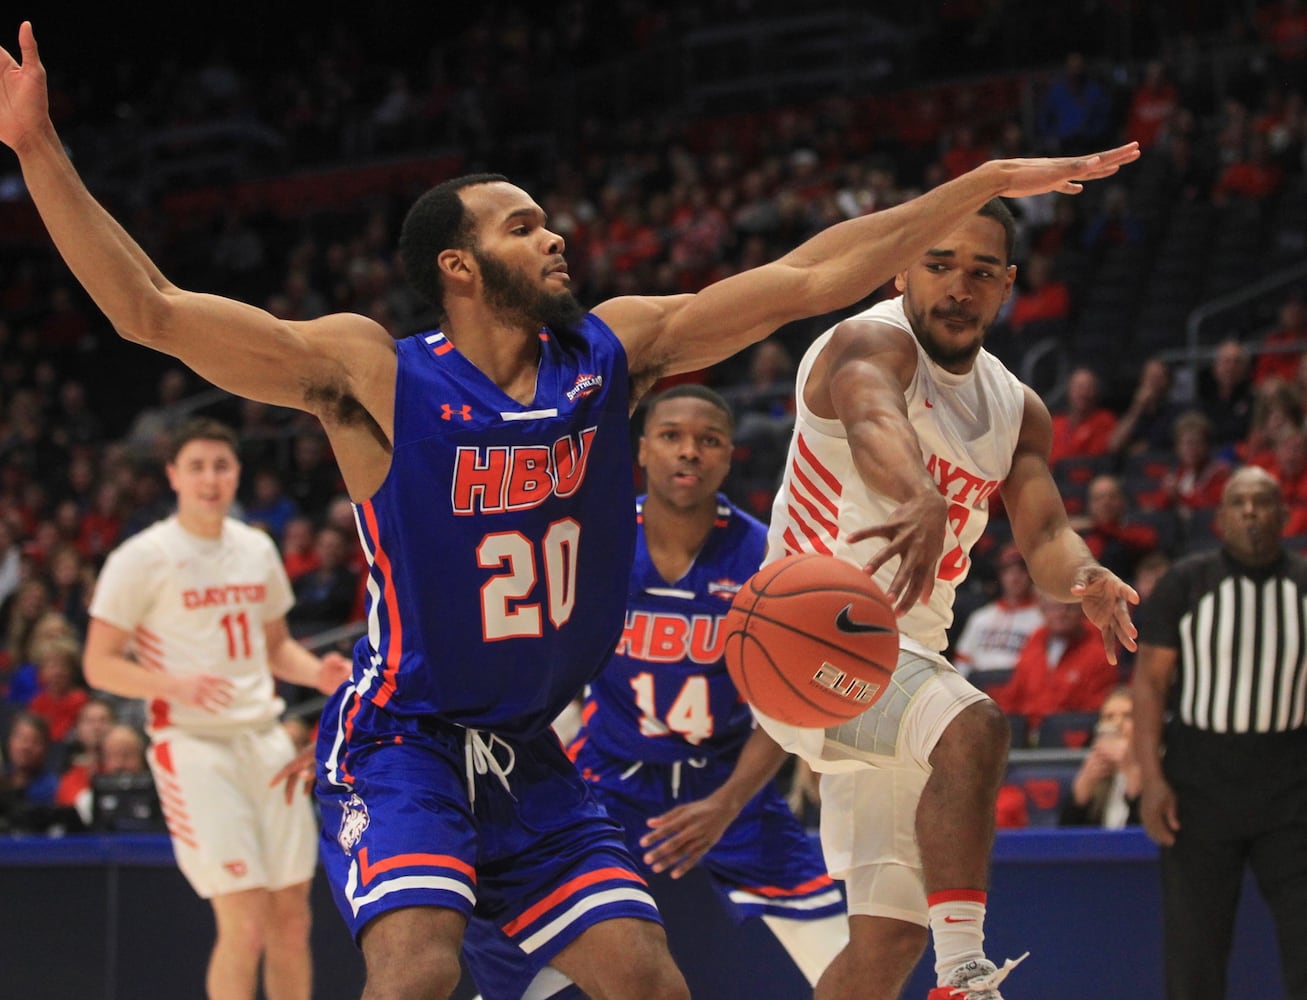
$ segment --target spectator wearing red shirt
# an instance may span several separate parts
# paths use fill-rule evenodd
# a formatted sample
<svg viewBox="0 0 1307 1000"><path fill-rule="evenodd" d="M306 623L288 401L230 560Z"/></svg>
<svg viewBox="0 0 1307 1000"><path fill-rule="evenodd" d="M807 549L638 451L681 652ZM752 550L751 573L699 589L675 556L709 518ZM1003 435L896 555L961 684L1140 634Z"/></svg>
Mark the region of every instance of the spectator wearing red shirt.
<svg viewBox="0 0 1307 1000"><path fill-rule="evenodd" d="M1266 136L1253 131L1247 138L1245 156L1227 166L1218 178L1212 192L1212 201L1219 206L1237 198L1260 203L1265 201L1278 192L1284 181L1284 170L1274 159Z"/></svg>
<svg viewBox="0 0 1307 1000"><path fill-rule="evenodd" d="M90 695L80 681L80 648L74 641L55 639L41 644L35 652L40 688L27 707L32 713L45 719L49 725L52 743L61 743L75 725L79 714Z"/></svg>
<svg viewBox="0 0 1307 1000"><path fill-rule="evenodd" d="M1099 474L1090 482L1086 497L1086 513L1070 518L1072 527L1082 536L1095 558L1125 580L1132 576L1139 560L1159 547L1159 533L1152 525L1132 522L1128 516L1129 511L1127 498L1119 477Z"/></svg>
<svg viewBox="0 0 1307 1000"><path fill-rule="evenodd" d="M994 700L1005 713L1025 716L1033 731L1049 714L1072 711L1097 711L1107 696L1120 682L1118 668L1108 661L1100 632L1087 620L1078 604L1065 604L1047 597L1040 597L1046 625L1033 633L1020 653L1011 682L992 692Z"/></svg>
<svg viewBox="0 0 1307 1000"><path fill-rule="evenodd" d="M1099 405L1099 378L1092 369L1081 367L1071 373L1068 384L1066 412L1053 416L1053 437L1050 465L1064 458L1102 455L1108 453L1117 418L1111 411Z"/></svg>
<svg viewBox="0 0 1307 1000"><path fill-rule="evenodd" d="M311 520L301 515L290 519L286 524L281 543L281 554L288 578L293 582L299 576L317 569L321 565L314 543L314 528Z"/></svg>
<svg viewBox="0 0 1307 1000"><path fill-rule="evenodd" d="M1260 341L1262 347L1268 349L1259 354L1254 374L1254 384L1260 384L1272 378L1287 382L1295 382L1300 362L1307 349L1307 307L1299 297L1295 296L1286 300L1280 307L1277 325L1263 336Z"/></svg>
<svg viewBox="0 0 1307 1000"><path fill-rule="evenodd" d="M1144 508L1178 509L1184 512L1202 509L1213 509L1219 505L1224 486L1232 471L1230 464L1213 454L1211 440L1212 424L1200 411L1188 411L1175 421L1174 446L1177 462L1163 477L1159 491L1155 494L1137 496L1137 500Z"/></svg>
<svg viewBox="0 0 1307 1000"><path fill-rule="evenodd" d="M1071 303L1070 291L1066 283L1055 277L1053 262L1048 256L1040 253L1032 253L1025 267L1020 270L1018 291L1014 299L1008 321L1014 331L1019 332L1027 325L1033 322L1056 320L1064 320L1070 315Z"/></svg>
<svg viewBox="0 0 1307 1000"><path fill-rule="evenodd" d="M1179 92L1174 83L1168 78L1164 64L1159 60L1152 60L1146 65L1143 76L1132 95L1124 134L1140 143L1141 148L1149 148L1155 143L1162 128L1179 106Z"/></svg>
<svg viewBox="0 0 1307 1000"><path fill-rule="evenodd" d="M1307 433L1296 428L1283 433L1278 439L1270 456L1257 463L1273 475L1279 481L1283 498L1288 514L1283 532L1284 536L1307 534Z"/></svg>
<svg viewBox="0 0 1307 1000"><path fill-rule="evenodd" d="M116 714L110 701L103 697L92 695L81 708L72 732L72 747L74 755L70 765L61 776L55 795L56 804L76 807L84 822L89 825L91 818L91 779L103 770L103 745L105 737L116 721Z"/></svg>
<svg viewBox="0 0 1307 1000"><path fill-rule="evenodd" d="M84 558L99 563L117 543L121 535L123 524L121 490L114 481L104 480L95 488L91 508L82 515L76 546Z"/></svg>
<svg viewBox="0 0 1307 1000"><path fill-rule="evenodd" d="M1307 12L1301 0L1282 0L1278 3L1265 5L1262 9L1262 34L1274 52L1278 65L1277 69L1280 75L1292 80L1302 78L1304 64L1307 60Z"/></svg>
<svg viewBox="0 0 1307 1000"><path fill-rule="evenodd" d="M964 174L990 159L990 151L986 145L978 141L974 130L970 125L962 124L955 128L950 146L943 154L941 159L946 179L953 179Z"/></svg>

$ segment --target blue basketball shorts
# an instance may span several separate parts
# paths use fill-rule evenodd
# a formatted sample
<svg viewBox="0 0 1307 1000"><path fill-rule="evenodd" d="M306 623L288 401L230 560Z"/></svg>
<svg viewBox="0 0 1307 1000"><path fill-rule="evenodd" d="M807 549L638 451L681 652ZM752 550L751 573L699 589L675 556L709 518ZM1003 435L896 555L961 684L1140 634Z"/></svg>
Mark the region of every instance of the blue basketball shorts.
<svg viewBox="0 0 1307 1000"><path fill-rule="evenodd" d="M324 710L317 749L318 768L316 792L322 815L321 856L338 906L356 941L367 922L393 909L416 906L442 907L490 922L517 949L526 981L589 927L611 918L632 917L661 923L657 909L615 823L608 817L551 732L526 742L437 722L397 717L359 700L348 683L333 696ZM470 965L475 942L469 939L466 948Z"/></svg>
<svg viewBox="0 0 1307 1000"><path fill-rule="evenodd" d="M841 887L828 875L821 852L771 782L748 803L718 841L698 863L709 872L713 885L737 921L762 914L797 919L818 919L845 911ZM647 820L680 805L707 797L729 778L737 758L705 758L673 764L630 761L609 756L587 739L577 752L576 764L609 815L624 827L627 847L644 873L650 872L641 859L648 850L638 843L649 830Z"/></svg>

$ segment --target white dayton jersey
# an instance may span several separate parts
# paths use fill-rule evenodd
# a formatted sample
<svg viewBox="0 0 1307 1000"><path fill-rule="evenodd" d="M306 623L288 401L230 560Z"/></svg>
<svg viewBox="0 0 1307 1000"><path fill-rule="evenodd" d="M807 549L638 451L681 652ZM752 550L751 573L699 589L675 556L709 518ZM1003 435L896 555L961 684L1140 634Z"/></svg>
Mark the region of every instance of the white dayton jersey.
<svg viewBox="0 0 1307 1000"><path fill-rule="evenodd" d="M990 498L1008 476L1022 421L1025 395L1021 383L993 355L981 350L970 372L960 375L947 372L930 360L912 332L900 297L874 305L851 319L883 323L902 329L917 347L918 364L906 394L908 416L920 442L925 466L950 503L945 543L932 595L899 618L902 646L938 652L947 647L947 628L952 624L954 594L970 569L969 552L986 527ZM768 562L800 551L830 554L862 567L885 542L876 537L852 546L846 539L850 531L884 523L899 504L868 489L858 474L842 422L815 416L803 402L804 387L814 361L833 335L833 329L820 336L803 356L797 377L795 429L791 441L784 478L773 507L769 533ZM887 590L900 562L892 558L874 577Z"/></svg>
<svg viewBox="0 0 1307 1000"><path fill-rule="evenodd" d="M268 668L264 623L283 617L294 604L293 593L277 549L267 534L233 519L225 519L220 538L208 539L189 533L171 516L130 538L110 554L98 580L89 614L132 635L131 652L140 666L181 676L205 673L220 675L233 682L232 703L215 713L197 707L155 699L149 706L149 729L153 734L171 725L195 733L220 732L277 721L284 708Z"/></svg>

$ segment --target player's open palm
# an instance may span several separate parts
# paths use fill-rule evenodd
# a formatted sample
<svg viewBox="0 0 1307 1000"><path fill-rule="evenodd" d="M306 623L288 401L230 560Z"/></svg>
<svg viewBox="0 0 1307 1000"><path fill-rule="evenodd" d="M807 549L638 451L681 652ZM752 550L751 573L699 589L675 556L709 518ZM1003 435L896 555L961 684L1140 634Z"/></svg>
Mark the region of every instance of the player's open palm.
<svg viewBox="0 0 1307 1000"><path fill-rule="evenodd" d="M1129 606L1138 604L1140 599L1136 591L1113 573L1099 565L1084 571L1071 589L1073 596L1080 600L1085 615L1100 630L1110 663L1115 664L1117 660L1116 646L1118 642L1125 648L1132 651L1136 649L1137 630L1131 620Z"/></svg>
<svg viewBox="0 0 1307 1000"><path fill-rule="evenodd" d="M0 48L0 141L15 149L31 134L48 122L48 102L45 70L40 60L31 24L25 21L19 28L20 63L6 49Z"/></svg>
<svg viewBox="0 0 1307 1000"><path fill-rule="evenodd" d="M929 600L946 537L948 501L934 490L922 493L897 507L883 523L852 531L846 539L853 544L875 537L884 538L886 543L863 568L872 577L893 558L898 557L900 561L887 593L898 614L904 614L920 601Z"/></svg>
<svg viewBox="0 0 1307 1000"><path fill-rule="evenodd" d="M677 807L647 821L652 831L641 837L640 845L649 849L644 856L644 861L656 872L670 871L671 878L679 878L691 869L721 837L738 813L709 797Z"/></svg>
<svg viewBox="0 0 1307 1000"><path fill-rule="evenodd" d="M1003 172L1005 186L1001 196L1012 198L1049 192L1076 194L1082 190L1082 182L1100 179L1114 174L1124 165L1138 159L1140 152L1137 141L1113 149L1080 157L1013 159L998 161L998 165Z"/></svg>

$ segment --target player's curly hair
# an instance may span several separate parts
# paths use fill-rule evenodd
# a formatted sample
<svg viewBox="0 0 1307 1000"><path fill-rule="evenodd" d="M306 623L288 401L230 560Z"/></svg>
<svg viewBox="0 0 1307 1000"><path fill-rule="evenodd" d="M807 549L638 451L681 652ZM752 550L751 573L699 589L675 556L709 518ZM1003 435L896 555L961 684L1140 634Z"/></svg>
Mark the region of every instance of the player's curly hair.
<svg viewBox="0 0 1307 1000"><path fill-rule="evenodd" d="M399 241L399 253L410 285L435 309L439 320L444 321L446 314L443 303L443 285L437 265L438 254L447 249L467 249L474 244L474 221L467 211L459 193L464 188L486 183L508 181L505 176L493 173L476 173L450 179L430 189L415 202L405 217Z"/></svg>

